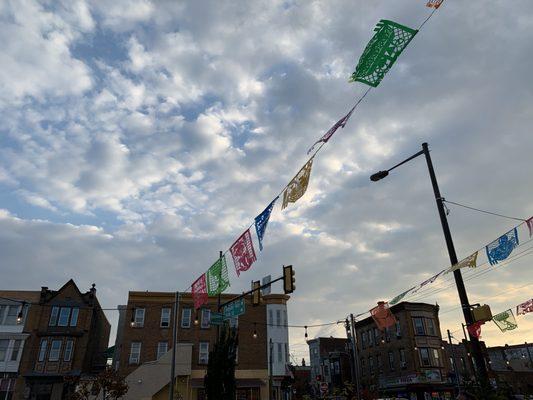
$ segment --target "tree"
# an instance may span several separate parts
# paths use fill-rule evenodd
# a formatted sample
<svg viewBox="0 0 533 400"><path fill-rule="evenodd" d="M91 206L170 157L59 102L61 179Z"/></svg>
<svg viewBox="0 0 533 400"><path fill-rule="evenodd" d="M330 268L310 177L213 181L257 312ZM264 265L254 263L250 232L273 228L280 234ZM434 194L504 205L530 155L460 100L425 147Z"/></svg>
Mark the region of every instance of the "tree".
<svg viewBox="0 0 533 400"><path fill-rule="evenodd" d="M235 366L236 352L238 341L236 329L231 328L226 324L221 329L220 335L217 342L209 355L207 373L204 379L206 394L208 400L234 400L236 395Z"/></svg>
<svg viewBox="0 0 533 400"><path fill-rule="evenodd" d="M116 371L111 368L107 368L94 378L86 378L72 377L67 379L73 389L69 399L74 400L86 400L93 399L96 395L96 399L111 400L121 399L128 391L128 386L124 379L118 375Z"/></svg>

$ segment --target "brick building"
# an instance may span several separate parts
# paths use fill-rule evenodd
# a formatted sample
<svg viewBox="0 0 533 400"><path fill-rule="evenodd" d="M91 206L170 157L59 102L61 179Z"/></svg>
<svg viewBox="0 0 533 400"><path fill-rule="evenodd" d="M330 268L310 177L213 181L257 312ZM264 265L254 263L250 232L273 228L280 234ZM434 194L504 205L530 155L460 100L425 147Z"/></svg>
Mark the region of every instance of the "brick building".
<svg viewBox="0 0 533 400"><path fill-rule="evenodd" d="M367 397L379 396L384 397L399 397L413 399L450 399L453 392L453 386L448 380L449 370L448 363L444 362L444 353L438 316L439 307L431 304L402 302L390 308L397 320L396 325L383 332L379 331L371 316L355 323L359 362L359 374L363 391Z"/></svg>
<svg viewBox="0 0 533 400"><path fill-rule="evenodd" d="M170 375L170 359L167 353L172 348L173 329L175 325L173 320L174 292L152 292L130 291L128 299L128 305L120 308L122 325L118 327L114 367L131 383L127 399L148 398L160 399L168 398L168 378L156 384L150 383L150 389L148 376L156 375L155 370L165 377ZM232 322L239 330L236 372L237 386L237 400L267 400L269 388L269 357L272 353L272 369L273 395L275 399L282 399L281 382L287 374L286 364L289 362L287 318L287 295L271 294L263 297L263 304L254 308L246 297L246 312ZM179 371L176 378L178 392L182 395L184 400L204 400L204 380L209 354L216 340L217 328L210 324L210 314L217 311L217 299L212 297L204 307L195 312L191 293L181 293L178 310L178 354L176 366ZM237 295L223 294L221 298L222 303Z"/></svg>
<svg viewBox="0 0 533 400"><path fill-rule="evenodd" d="M0 292L0 400L10 400L13 396L23 351L27 339L29 335L24 332L24 326L27 318L28 310L32 303L37 302L39 298L39 292L25 291L6 291L4 290Z"/></svg>
<svg viewBox="0 0 533 400"><path fill-rule="evenodd" d="M491 374L495 379L498 386L503 388L507 386L514 394L523 395L533 395L533 345L526 343L523 344L488 347L487 349Z"/></svg>
<svg viewBox="0 0 533 400"><path fill-rule="evenodd" d="M93 375L105 368L105 351L109 343L110 325L101 308L96 296L96 290L94 286L85 293L80 292L73 280L69 281L57 291L43 287L40 292L35 292L38 300L29 307L23 331L27 336L22 356L14 399L58 400L64 398L72 388L64 380L65 376Z"/></svg>
<svg viewBox="0 0 533 400"><path fill-rule="evenodd" d="M337 388L342 388L345 382L352 382L349 340L344 338L324 337L320 337L308 341L310 355L311 373L311 380L315 389L315 393L319 393L318 385L324 382L328 384L330 394Z"/></svg>

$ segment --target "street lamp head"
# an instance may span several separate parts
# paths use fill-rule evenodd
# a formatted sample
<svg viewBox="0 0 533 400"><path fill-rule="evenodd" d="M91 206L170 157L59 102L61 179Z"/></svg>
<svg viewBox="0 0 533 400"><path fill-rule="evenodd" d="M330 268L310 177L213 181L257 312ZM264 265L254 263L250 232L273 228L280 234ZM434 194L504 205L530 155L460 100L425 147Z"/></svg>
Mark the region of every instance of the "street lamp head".
<svg viewBox="0 0 533 400"><path fill-rule="evenodd" d="M388 176L389 172L387 171L380 171L370 176L370 180L374 182L378 181Z"/></svg>

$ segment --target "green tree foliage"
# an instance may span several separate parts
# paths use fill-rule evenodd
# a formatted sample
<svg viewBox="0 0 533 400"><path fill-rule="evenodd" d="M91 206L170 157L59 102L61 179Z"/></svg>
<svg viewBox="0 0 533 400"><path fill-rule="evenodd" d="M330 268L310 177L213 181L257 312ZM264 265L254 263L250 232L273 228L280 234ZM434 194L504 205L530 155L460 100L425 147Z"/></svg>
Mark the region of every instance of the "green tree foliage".
<svg viewBox="0 0 533 400"><path fill-rule="evenodd" d="M206 395L208 400L234 400L236 395L235 366L236 352L238 341L236 330L225 325L221 329L219 338L213 349L210 353L205 381Z"/></svg>
<svg viewBox="0 0 533 400"><path fill-rule="evenodd" d="M124 379L117 374L112 368L108 368L94 378L85 378L73 377L65 379L71 388L71 392L68 398L72 400L86 400L93 399L96 394L98 399L109 400L114 400L119 399L125 395L128 390L128 386Z"/></svg>

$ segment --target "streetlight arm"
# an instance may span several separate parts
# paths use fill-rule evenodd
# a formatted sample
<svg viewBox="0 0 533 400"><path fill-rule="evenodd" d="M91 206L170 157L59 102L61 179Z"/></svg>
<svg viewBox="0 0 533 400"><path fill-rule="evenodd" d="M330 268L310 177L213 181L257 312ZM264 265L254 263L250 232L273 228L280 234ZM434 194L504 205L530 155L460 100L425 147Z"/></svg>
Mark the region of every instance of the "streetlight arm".
<svg viewBox="0 0 533 400"><path fill-rule="evenodd" d="M399 163L395 165L387 170L383 171L380 171L372 175L370 178L373 181L377 181L382 179L386 177L390 171L402 165L419 156L423 154L424 154L424 150L421 150L410 157Z"/></svg>

